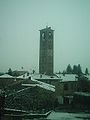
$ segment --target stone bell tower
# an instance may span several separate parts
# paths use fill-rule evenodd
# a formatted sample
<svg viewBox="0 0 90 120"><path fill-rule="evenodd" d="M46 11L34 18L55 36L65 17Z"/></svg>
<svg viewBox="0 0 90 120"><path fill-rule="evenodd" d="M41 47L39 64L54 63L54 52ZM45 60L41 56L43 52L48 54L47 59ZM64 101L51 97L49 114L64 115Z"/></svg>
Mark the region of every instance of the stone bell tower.
<svg viewBox="0 0 90 120"><path fill-rule="evenodd" d="M54 30L51 29L51 27L45 26L47 27L41 30L40 31L40 44L39 59L39 73L42 74L53 75L53 67L54 69L53 65L54 53L53 42L54 44Z"/></svg>

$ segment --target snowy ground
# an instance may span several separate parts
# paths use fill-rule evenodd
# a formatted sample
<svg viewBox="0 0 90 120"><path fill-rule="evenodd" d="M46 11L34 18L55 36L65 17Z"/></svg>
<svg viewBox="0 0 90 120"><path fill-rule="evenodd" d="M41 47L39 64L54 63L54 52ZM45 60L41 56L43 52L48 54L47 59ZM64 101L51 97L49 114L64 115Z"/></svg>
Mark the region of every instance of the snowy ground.
<svg viewBox="0 0 90 120"><path fill-rule="evenodd" d="M57 112L52 112L47 118L47 119L52 120L85 120L83 119L89 120L88 117L90 118L90 114L80 113L71 113Z"/></svg>
<svg viewBox="0 0 90 120"><path fill-rule="evenodd" d="M90 120L90 114L82 113L72 113L58 112L52 112L47 118L42 118L36 119L36 118L32 120ZM29 119L22 119L25 120L31 120Z"/></svg>

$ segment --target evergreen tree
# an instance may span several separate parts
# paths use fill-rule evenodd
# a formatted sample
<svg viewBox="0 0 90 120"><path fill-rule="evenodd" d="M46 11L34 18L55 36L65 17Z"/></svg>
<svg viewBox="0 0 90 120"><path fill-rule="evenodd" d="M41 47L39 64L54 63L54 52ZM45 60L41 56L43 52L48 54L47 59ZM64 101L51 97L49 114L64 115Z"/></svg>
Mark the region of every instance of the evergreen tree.
<svg viewBox="0 0 90 120"><path fill-rule="evenodd" d="M73 68L72 73L74 74L78 74L78 69L77 65L74 65Z"/></svg>
<svg viewBox="0 0 90 120"><path fill-rule="evenodd" d="M64 77L66 73L66 72L64 69L62 73L63 75Z"/></svg>
<svg viewBox="0 0 90 120"><path fill-rule="evenodd" d="M12 75L12 69L10 67L8 70L8 74L11 75Z"/></svg>
<svg viewBox="0 0 90 120"><path fill-rule="evenodd" d="M82 76L79 77L78 82L78 91L86 92L90 92L90 82L88 78L82 75Z"/></svg>
<svg viewBox="0 0 90 120"><path fill-rule="evenodd" d="M72 68L70 64L67 66L66 72L69 74L73 73L72 72Z"/></svg>
<svg viewBox="0 0 90 120"><path fill-rule="evenodd" d="M80 64L78 64L78 75L81 75L82 74L82 70Z"/></svg>
<svg viewBox="0 0 90 120"><path fill-rule="evenodd" d="M85 73L86 75L90 73L88 73L88 68L86 68Z"/></svg>

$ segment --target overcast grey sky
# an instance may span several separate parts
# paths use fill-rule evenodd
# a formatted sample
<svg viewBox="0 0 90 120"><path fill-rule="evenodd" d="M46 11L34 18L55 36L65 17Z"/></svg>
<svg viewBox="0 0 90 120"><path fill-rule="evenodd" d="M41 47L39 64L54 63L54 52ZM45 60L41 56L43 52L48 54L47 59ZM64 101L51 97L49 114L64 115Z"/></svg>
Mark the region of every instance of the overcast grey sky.
<svg viewBox="0 0 90 120"><path fill-rule="evenodd" d="M9 67L10 68L14 69L12 70L19 69L23 66L25 70L26 69L29 70L34 69L38 71L39 65L39 30L45 28L47 24L49 26L50 26L55 30L54 35L54 71L61 71L65 69L68 64L74 65L75 64L80 64L83 69L83 70L87 67L88 67L90 71L90 0L0 0L0 71L7 71Z"/></svg>

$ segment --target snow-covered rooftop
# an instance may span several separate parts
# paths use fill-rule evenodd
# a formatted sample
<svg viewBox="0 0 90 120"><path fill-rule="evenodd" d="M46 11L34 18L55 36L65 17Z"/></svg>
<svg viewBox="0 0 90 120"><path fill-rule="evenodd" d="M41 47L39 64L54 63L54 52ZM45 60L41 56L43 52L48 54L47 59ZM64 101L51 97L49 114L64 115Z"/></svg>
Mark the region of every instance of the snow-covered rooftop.
<svg viewBox="0 0 90 120"><path fill-rule="evenodd" d="M75 94L83 96L90 96L90 93L80 92L75 92Z"/></svg>
<svg viewBox="0 0 90 120"><path fill-rule="evenodd" d="M55 86L49 84L36 80L33 78L30 79L33 81L38 83L36 84L23 84L21 85L30 87L33 86L31 87L37 86L47 90L49 90L53 92L55 92Z"/></svg>
<svg viewBox="0 0 90 120"><path fill-rule="evenodd" d="M61 79L59 77L55 76L51 76L43 74L37 74L39 73L35 74L32 74L32 77L35 79L52 79L50 80L56 79L54 80L58 79L56 80Z"/></svg>
<svg viewBox="0 0 90 120"><path fill-rule="evenodd" d="M32 77L35 79L41 79L45 80L43 79L48 80L46 79L53 80L59 80L63 82L72 81L76 81L78 79L76 77L78 76L74 74L64 74L66 75L61 74L57 74L53 76L44 75L43 73L43 75L37 74L32 74Z"/></svg>
<svg viewBox="0 0 90 120"><path fill-rule="evenodd" d="M28 77L27 73L26 73L22 75L17 77L17 78L22 79L27 79L32 76L30 74Z"/></svg>
<svg viewBox="0 0 90 120"><path fill-rule="evenodd" d="M72 81L76 81L77 79L75 74L64 74L66 75L60 74L56 74L55 76L51 76L43 74L42 75L37 73L33 74L26 75L28 74L26 73L22 75L15 78L18 79L29 79L30 77L34 79L35 80L39 80L37 79L41 80L39 79L44 80L44 79L47 80L49 79L50 80L58 80L62 82ZM5 75L1 75L0 78L14 78L16 77L13 77L7 74L3 74ZM85 76L90 80L90 75Z"/></svg>
<svg viewBox="0 0 90 120"><path fill-rule="evenodd" d="M14 77L7 74L3 74L5 75L1 75L0 78L14 78Z"/></svg>
<svg viewBox="0 0 90 120"><path fill-rule="evenodd" d="M65 82L72 81L76 81L77 79L75 74L64 74L66 75L61 74L60 77L61 78L61 82Z"/></svg>
<svg viewBox="0 0 90 120"><path fill-rule="evenodd" d="M18 77L19 78L26 79L30 77L31 77L35 80L39 80L37 79L41 80L45 80L43 79L48 80L48 79L51 80L58 80L62 82L72 81L76 81L78 79L75 77L78 77L74 74L64 74L66 75L61 74L57 74L53 76L49 76L49 75L34 73L36 74L32 74L28 76L24 76L23 78L23 75Z"/></svg>

